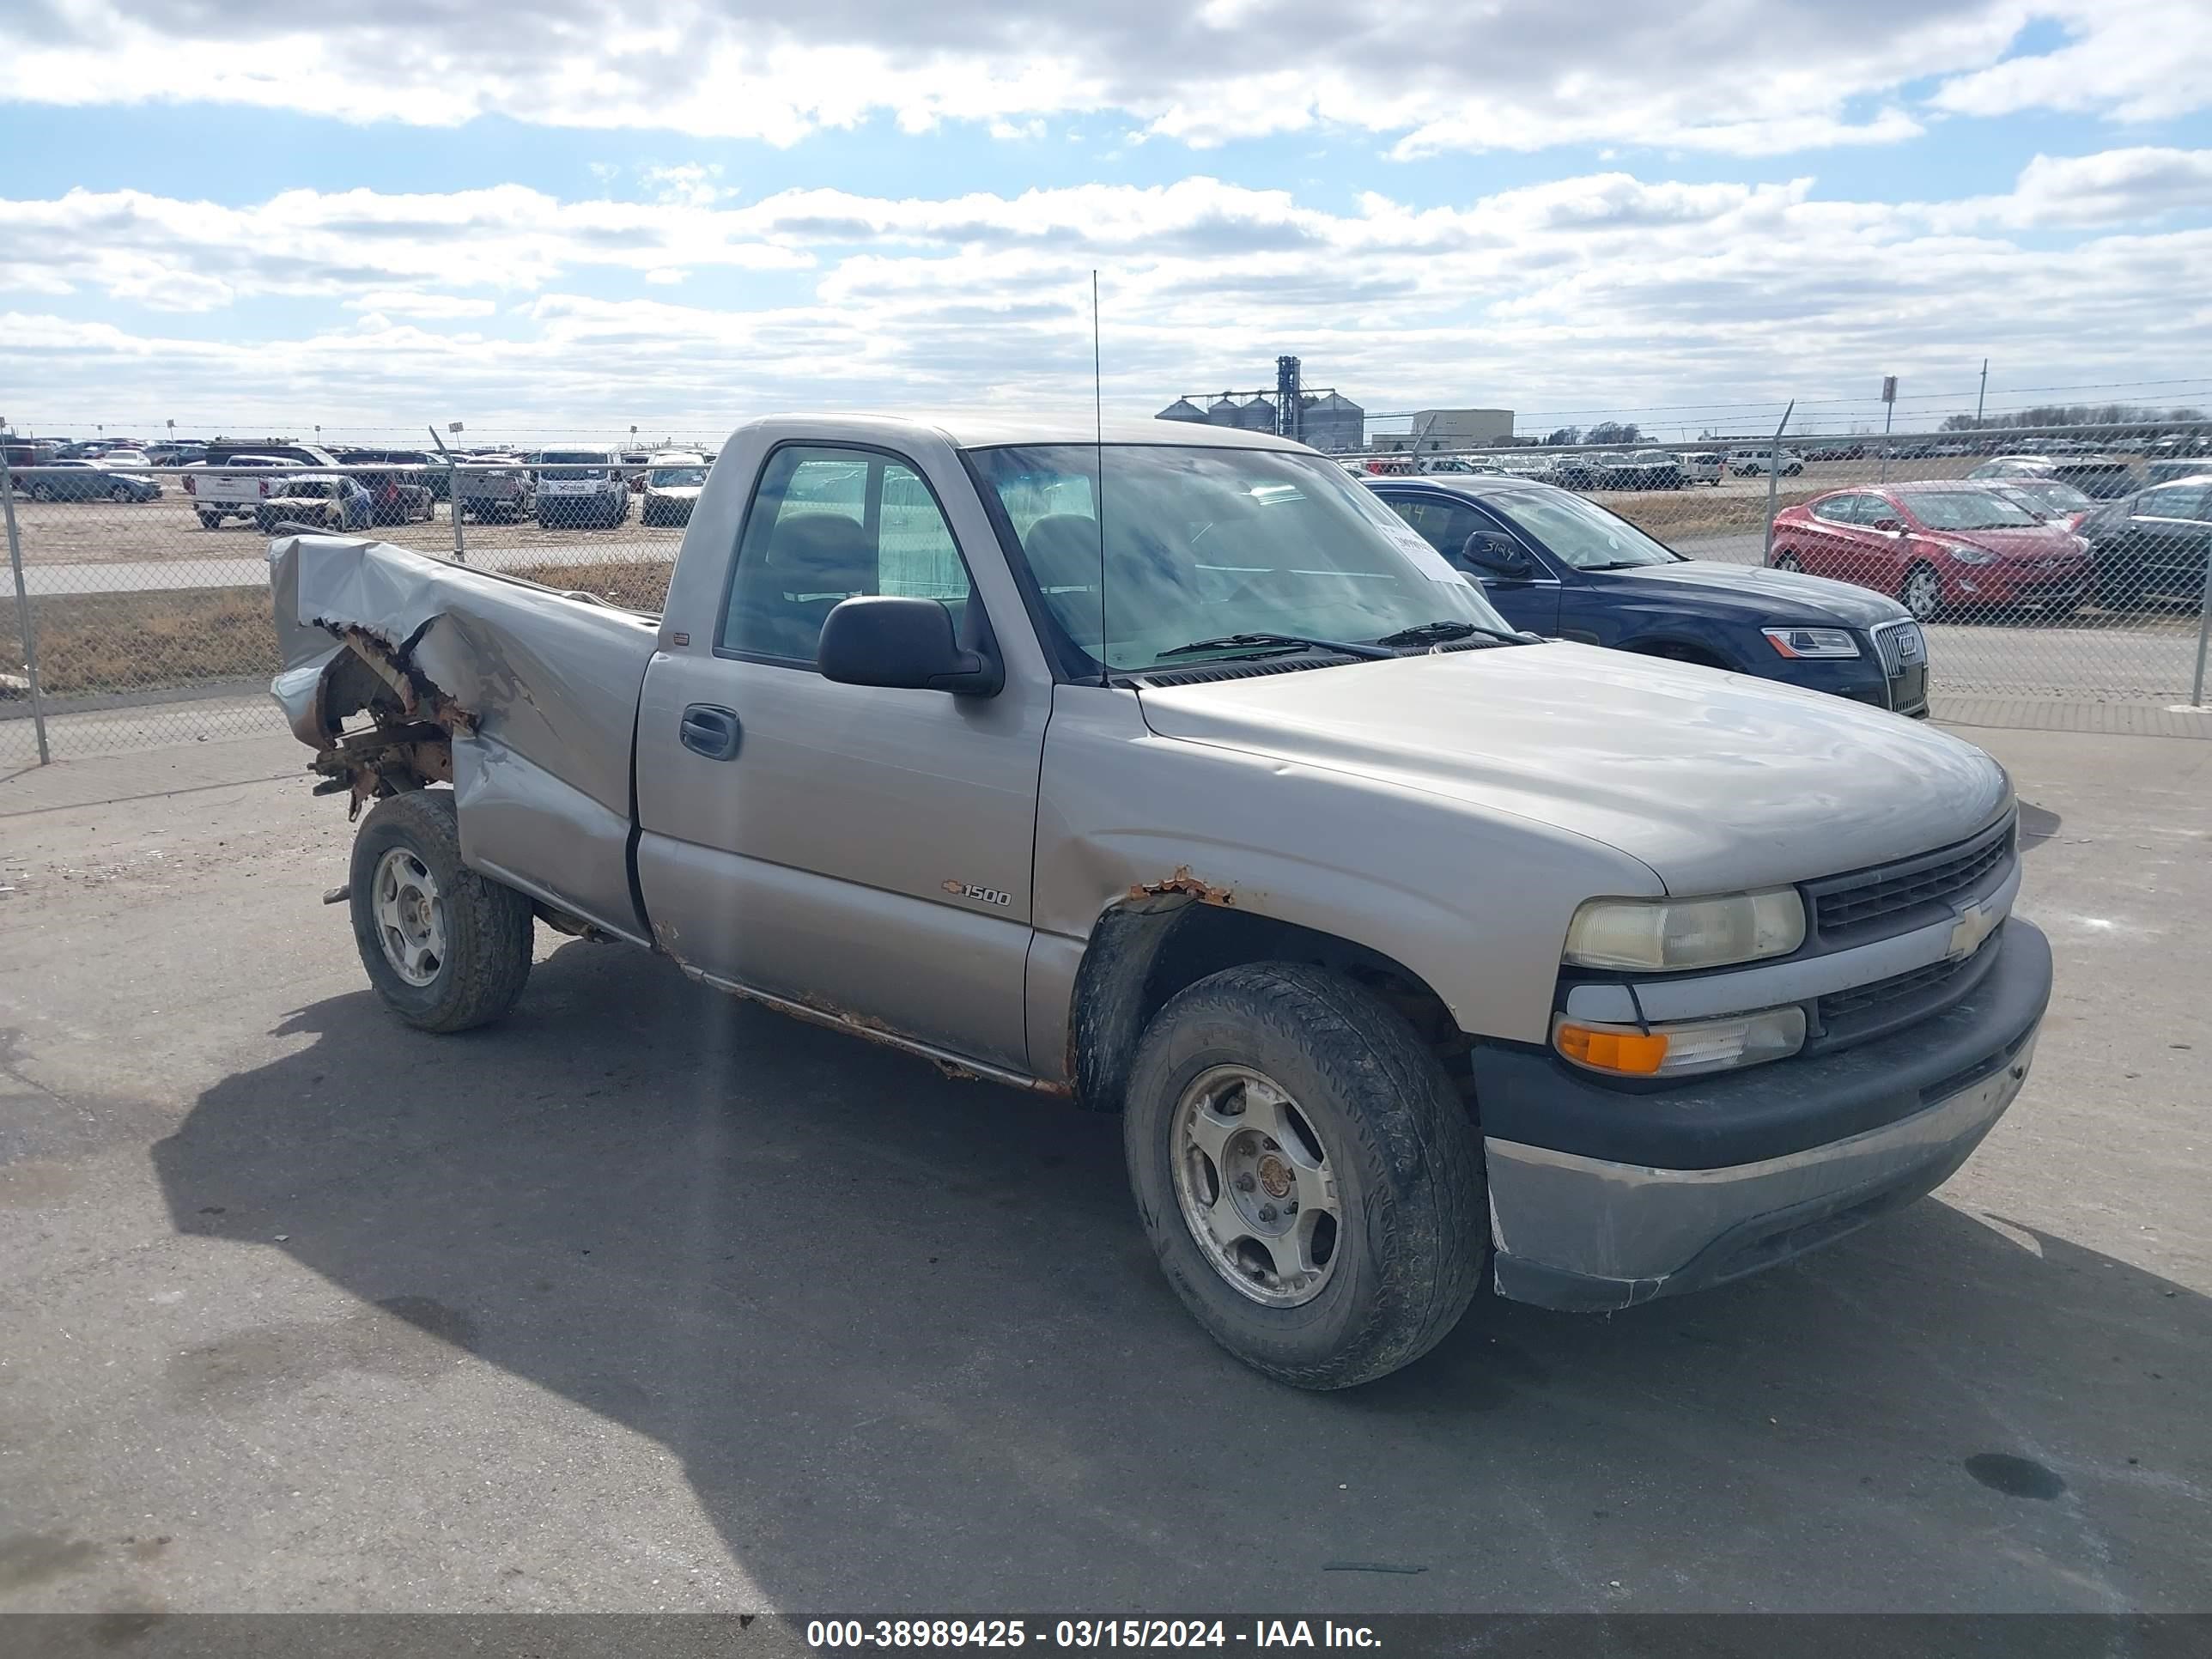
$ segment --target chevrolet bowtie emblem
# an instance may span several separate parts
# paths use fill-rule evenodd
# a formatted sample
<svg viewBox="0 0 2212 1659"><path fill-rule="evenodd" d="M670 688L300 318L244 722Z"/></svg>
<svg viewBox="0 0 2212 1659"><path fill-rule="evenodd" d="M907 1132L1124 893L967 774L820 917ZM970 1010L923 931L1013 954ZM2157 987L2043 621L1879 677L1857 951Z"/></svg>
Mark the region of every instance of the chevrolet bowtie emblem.
<svg viewBox="0 0 2212 1659"><path fill-rule="evenodd" d="M2003 918L1988 906L1978 904L1960 913L1949 935L1946 953L1946 960L1957 961L1972 955Z"/></svg>

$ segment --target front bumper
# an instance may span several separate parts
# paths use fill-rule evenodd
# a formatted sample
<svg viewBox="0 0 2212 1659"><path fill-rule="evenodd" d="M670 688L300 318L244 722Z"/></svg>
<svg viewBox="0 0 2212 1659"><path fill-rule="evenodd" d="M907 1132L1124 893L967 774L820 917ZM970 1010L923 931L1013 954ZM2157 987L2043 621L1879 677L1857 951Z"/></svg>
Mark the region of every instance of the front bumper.
<svg viewBox="0 0 2212 1659"><path fill-rule="evenodd" d="M2077 604L2087 597L2091 585L2091 567L2085 559L2045 568L2000 564L1985 567L1953 568L1945 579L1946 602L1960 605Z"/></svg>
<svg viewBox="0 0 2212 1659"><path fill-rule="evenodd" d="M2051 983L2050 949L2040 933L2015 917L2006 923L1996 962L1966 1000L1896 1035L1821 1056L1780 1062L1644 1094L1612 1090L1550 1057L1520 1050L1475 1050L1477 1099L1483 1102L1497 1290L1510 1298L1568 1310L1609 1310L1723 1282L1793 1257L1926 1194L1958 1170L2017 1094L2026 1077Z"/></svg>
<svg viewBox="0 0 2212 1659"><path fill-rule="evenodd" d="M1892 678L1877 654L1867 651L1856 659L1784 659L1773 655L1771 664L1758 657L1750 658L1759 676L1783 684L1840 696L1917 718L1928 714L1925 665L1916 665L1911 673Z"/></svg>

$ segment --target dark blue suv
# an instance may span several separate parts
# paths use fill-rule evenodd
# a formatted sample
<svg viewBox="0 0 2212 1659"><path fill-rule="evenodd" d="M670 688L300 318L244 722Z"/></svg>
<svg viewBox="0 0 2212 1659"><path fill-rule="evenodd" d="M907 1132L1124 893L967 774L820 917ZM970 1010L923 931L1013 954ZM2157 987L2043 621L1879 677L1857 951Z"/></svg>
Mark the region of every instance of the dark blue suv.
<svg viewBox="0 0 2212 1659"><path fill-rule="evenodd" d="M1449 475L1372 480L1369 487L1432 546L1480 585L1490 601L1514 626L1530 632L1739 672L1845 696L1918 718L1928 714L1925 636L1902 605L1885 594L1845 583L1775 569L1684 558L1606 508L1558 486L1508 477Z"/></svg>

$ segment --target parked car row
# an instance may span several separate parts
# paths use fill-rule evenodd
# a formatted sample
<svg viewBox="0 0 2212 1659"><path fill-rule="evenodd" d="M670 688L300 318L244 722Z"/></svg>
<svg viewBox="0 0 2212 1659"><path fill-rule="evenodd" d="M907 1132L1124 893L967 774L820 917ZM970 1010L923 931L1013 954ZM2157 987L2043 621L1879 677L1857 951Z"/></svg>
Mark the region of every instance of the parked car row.
<svg viewBox="0 0 2212 1659"><path fill-rule="evenodd" d="M1688 559L1595 501L1562 488L1532 480L1474 477L1373 480L1369 486L1412 529L1467 577L1514 626L1532 633L1741 672L1832 693L1916 717L1928 713L1926 642L1903 604L1857 586L1727 562Z"/></svg>
<svg viewBox="0 0 2212 1659"><path fill-rule="evenodd" d="M141 503L158 498L163 493L159 481L146 472L126 466L112 467L91 460L63 459L46 462L39 472L17 485L31 500L42 502L105 500L118 503Z"/></svg>
<svg viewBox="0 0 2212 1659"><path fill-rule="evenodd" d="M1945 615L2029 608L2045 618L2063 618L2092 600L2108 610L2148 602L2201 603L2212 535L2212 469L2099 504L2061 479L2038 477L1862 485L1832 490L1777 514L1768 562L1778 569L1831 577L1893 595L1923 623Z"/></svg>

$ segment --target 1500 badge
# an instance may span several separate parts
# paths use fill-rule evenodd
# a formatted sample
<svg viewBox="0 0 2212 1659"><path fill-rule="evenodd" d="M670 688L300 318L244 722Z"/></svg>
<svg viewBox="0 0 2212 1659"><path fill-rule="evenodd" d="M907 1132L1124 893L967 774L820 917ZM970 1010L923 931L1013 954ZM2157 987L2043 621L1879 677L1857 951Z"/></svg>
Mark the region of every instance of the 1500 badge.
<svg viewBox="0 0 2212 1659"><path fill-rule="evenodd" d="M1008 891L975 885L949 878L941 883L942 890L951 895L1004 908L1010 906L1012 896Z"/></svg>

